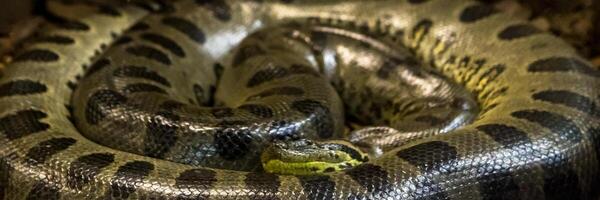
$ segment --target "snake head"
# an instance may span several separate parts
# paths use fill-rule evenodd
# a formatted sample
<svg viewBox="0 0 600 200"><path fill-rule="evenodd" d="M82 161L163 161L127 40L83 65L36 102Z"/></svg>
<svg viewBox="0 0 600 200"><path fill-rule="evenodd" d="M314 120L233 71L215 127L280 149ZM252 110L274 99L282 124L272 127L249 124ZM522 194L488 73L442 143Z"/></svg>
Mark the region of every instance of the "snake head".
<svg viewBox="0 0 600 200"><path fill-rule="evenodd" d="M322 142L318 142L305 139L290 141L276 141L265 149L261 155L261 159L264 170L270 173L296 175L316 175L324 173L339 171L351 168L364 162L368 161L367 155L362 152L347 141L339 140L331 140Z"/></svg>

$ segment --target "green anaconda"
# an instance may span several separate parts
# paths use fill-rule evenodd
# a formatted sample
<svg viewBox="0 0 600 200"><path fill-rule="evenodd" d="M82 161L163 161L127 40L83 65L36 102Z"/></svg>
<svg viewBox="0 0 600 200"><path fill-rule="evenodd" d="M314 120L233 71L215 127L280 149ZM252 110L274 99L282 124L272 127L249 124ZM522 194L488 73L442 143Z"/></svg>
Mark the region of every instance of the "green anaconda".
<svg viewBox="0 0 600 200"><path fill-rule="evenodd" d="M0 199L590 199L598 195L600 184L600 115L599 72L593 68L565 42L518 19L480 3L462 0L328 1L244 1L224 0L134 1L130 3L88 0L84 1L47 1L48 24L23 46L0 80ZM349 157L352 161L339 166L314 169L320 173L300 175L272 173L261 159L280 161L286 156L292 159L274 165L276 169L327 157L327 161ZM332 151L305 156L315 145Z"/></svg>

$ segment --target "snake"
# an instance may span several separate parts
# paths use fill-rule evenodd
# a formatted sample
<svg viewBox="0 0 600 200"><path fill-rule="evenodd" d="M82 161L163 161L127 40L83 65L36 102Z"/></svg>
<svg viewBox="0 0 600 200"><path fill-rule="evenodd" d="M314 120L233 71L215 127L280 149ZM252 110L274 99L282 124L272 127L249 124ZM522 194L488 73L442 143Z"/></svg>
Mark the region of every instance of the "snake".
<svg viewBox="0 0 600 200"><path fill-rule="evenodd" d="M600 184L600 92L600 74L566 42L529 24L526 20L504 13L489 5L469 0L293 1L180 0L176 1L69 1L45 0L45 16L48 20L36 35L22 45L0 79L0 199L592 199L597 197Z"/></svg>

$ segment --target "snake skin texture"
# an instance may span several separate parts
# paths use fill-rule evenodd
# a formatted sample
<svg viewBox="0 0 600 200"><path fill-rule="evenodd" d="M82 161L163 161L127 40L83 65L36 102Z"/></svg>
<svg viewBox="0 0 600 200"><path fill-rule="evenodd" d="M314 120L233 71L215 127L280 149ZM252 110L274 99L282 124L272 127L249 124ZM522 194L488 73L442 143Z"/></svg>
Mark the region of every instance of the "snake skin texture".
<svg viewBox="0 0 600 200"><path fill-rule="evenodd" d="M600 179L599 71L593 68L565 42L518 19L476 2L461 0L334 1L273 1L181 0L168 2L135 1L129 4L100 1L47 1L51 19L36 38L23 47L0 79L0 199L590 199L597 198ZM386 44L405 46L419 61L435 68L415 80L438 81L438 86L456 89L432 95L452 103L425 114L442 113L456 120L416 135L400 135L384 127L371 128L349 139L361 141L373 135L385 135L366 142L383 146L384 153L348 170L309 176L278 175L261 172L254 159L271 138L305 137L312 138L344 137L343 112L352 108L356 118L379 119L395 106L372 108L379 97L391 95L396 87L369 94L361 94L356 87L376 88L378 82L387 87L396 80L388 74L412 74L407 58L400 58L391 64L383 60L371 62L374 71L364 73L329 67L361 61L339 53L329 58L326 50L341 40L340 47L357 47L353 55L363 55L372 51L377 55L393 55L393 48L382 52L377 43L359 39L357 46L348 41L347 29L355 29ZM422 115L413 118L436 125L436 116ZM342 87L341 98L357 97L343 105L334 93ZM374 121L375 125L390 123L402 128L402 121ZM479 108L479 114L471 117L467 111ZM374 77L375 82L364 81L358 77ZM415 86L405 86L415 91L426 90ZM379 110L381 114L366 111Z"/></svg>

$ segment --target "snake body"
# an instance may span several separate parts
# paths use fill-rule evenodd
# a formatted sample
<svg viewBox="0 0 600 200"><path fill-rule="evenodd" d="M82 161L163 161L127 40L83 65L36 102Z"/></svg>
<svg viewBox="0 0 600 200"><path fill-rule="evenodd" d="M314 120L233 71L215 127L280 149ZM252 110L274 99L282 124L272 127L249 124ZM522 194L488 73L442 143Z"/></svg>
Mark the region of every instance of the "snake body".
<svg viewBox="0 0 600 200"><path fill-rule="evenodd" d="M0 199L361 199L592 199L600 185L600 139L598 79L600 75L565 42L522 21L475 2L434 0L322 2L221 1L181 0L155 7L151 4L111 4L101 1L67 2L49 1L48 7L58 21L44 28L39 38L26 45L6 69L0 83ZM327 81L346 89L361 77L359 73L340 73L338 79L329 72L327 55L314 56L313 45L336 43L336 30L351 27L388 43L406 46L423 63L428 64L472 93L481 110L472 123L458 127L451 124L446 131L404 136L393 134L369 141L387 147L382 155L347 170L308 176L282 175L260 172L252 162L270 137L301 137L328 138L342 135L342 106ZM370 100L366 97L351 103L361 116L371 117L359 103ZM237 108L202 109L189 104L224 105ZM402 72L382 64L374 72ZM381 73L374 83L395 83ZM372 42L359 41L362 48L377 49ZM307 29L293 25L299 22L318 24ZM336 63L359 58L348 58L338 52ZM223 102L210 102L213 89ZM266 27L280 27L283 23L292 28L260 30ZM383 144L398 137L407 137L402 142ZM374 134L389 134L383 129L371 129ZM297 33L292 40L277 36ZM342 92L342 96L358 95L351 90ZM461 125L471 120L458 115Z"/></svg>

